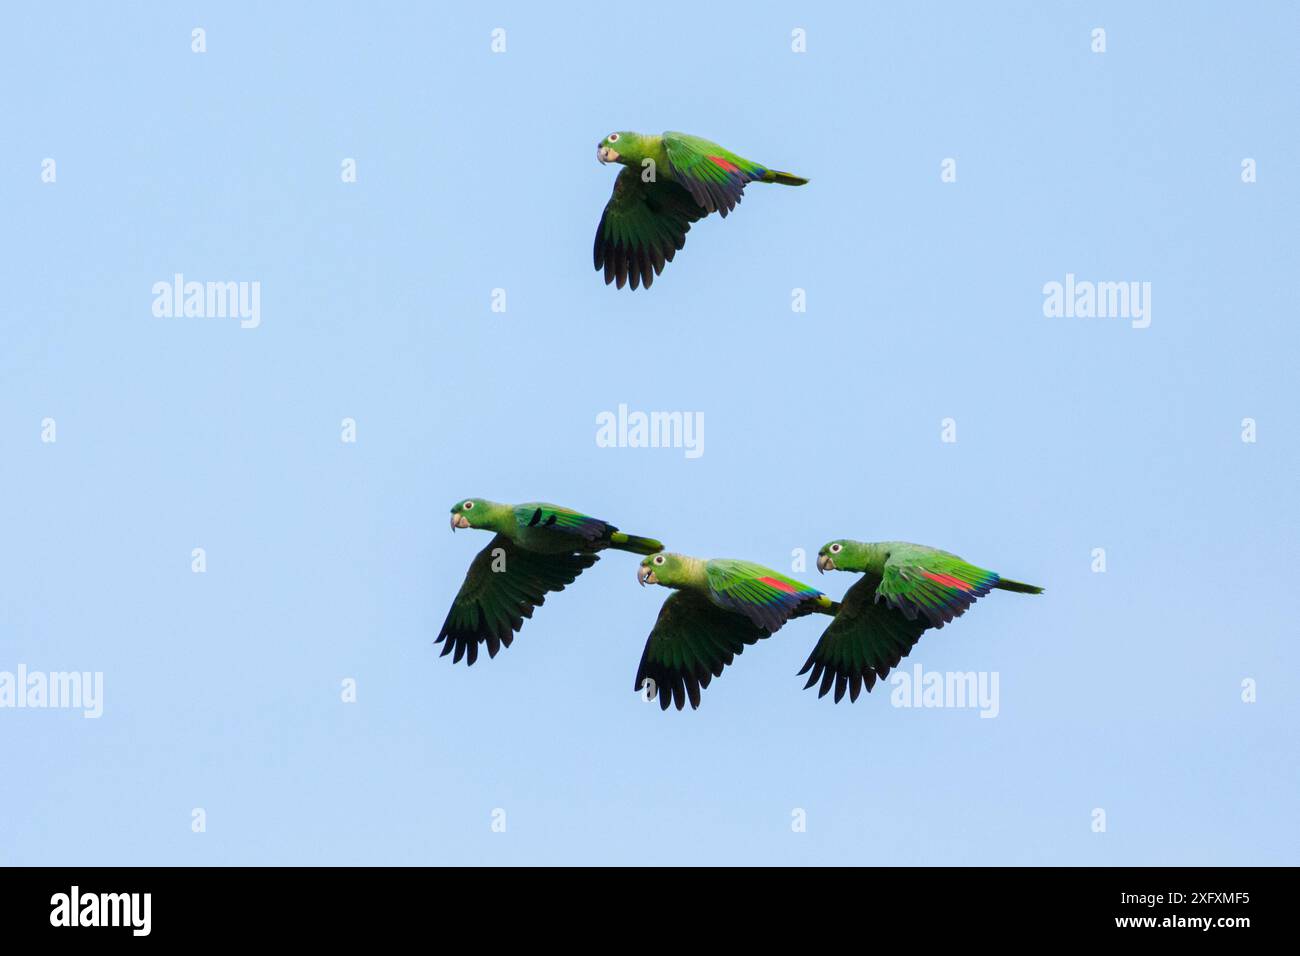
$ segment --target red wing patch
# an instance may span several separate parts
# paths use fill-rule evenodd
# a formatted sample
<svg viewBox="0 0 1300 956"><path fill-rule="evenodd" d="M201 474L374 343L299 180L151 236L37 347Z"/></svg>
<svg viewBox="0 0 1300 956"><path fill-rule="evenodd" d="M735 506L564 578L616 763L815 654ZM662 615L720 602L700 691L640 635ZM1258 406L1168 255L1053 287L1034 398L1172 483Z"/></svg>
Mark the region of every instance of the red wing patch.
<svg viewBox="0 0 1300 956"><path fill-rule="evenodd" d="M786 593L796 593L796 588L790 584L770 577L760 577L758 581L769 586Z"/></svg>
<svg viewBox="0 0 1300 956"><path fill-rule="evenodd" d="M728 172L739 172L739 167L735 164L719 156L706 156L709 160L722 169Z"/></svg>
<svg viewBox="0 0 1300 956"><path fill-rule="evenodd" d="M973 590L973 585L947 574L937 573L932 573L924 570L923 575L928 578L946 587L962 591L968 591Z"/></svg>

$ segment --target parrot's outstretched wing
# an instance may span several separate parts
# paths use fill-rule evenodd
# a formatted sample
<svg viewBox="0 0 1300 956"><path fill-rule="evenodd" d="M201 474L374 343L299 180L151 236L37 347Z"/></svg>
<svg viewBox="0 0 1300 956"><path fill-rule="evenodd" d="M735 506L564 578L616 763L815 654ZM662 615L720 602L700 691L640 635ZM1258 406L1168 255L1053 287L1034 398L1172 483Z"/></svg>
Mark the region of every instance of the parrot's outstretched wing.
<svg viewBox="0 0 1300 956"><path fill-rule="evenodd" d="M514 515L518 526L531 528L542 527L556 532L573 536L575 551L586 545L591 545L604 539L617 529L602 520L559 506L543 503L528 503L514 508Z"/></svg>
<svg viewBox="0 0 1300 956"><path fill-rule="evenodd" d="M951 554L931 549L912 548L892 554L886 562L877 592L881 600L888 606L896 608L911 621L923 616L932 626L940 627L961 615L979 598L987 594L1000 579L996 573L974 566Z"/></svg>
<svg viewBox="0 0 1300 956"><path fill-rule="evenodd" d="M818 696L824 696L834 683L835 693L834 700L838 703L848 688L851 701L856 701L863 687L868 691L907 655L929 625L925 620L908 619L901 611L876 602L876 592L881 578L867 573L849 589L834 620L822 635L799 674L812 672L805 686L809 689L820 681Z"/></svg>
<svg viewBox="0 0 1300 956"><path fill-rule="evenodd" d="M736 155L712 142L697 137L675 132L664 132L663 141L674 178L683 184L697 203L709 213L716 211L724 218L741 200L745 185L764 176L766 168Z"/></svg>
<svg viewBox="0 0 1300 956"><path fill-rule="evenodd" d="M511 646L513 634L543 601L548 593L562 590L599 559L594 553L543 555L521 549L499 533L474 559L435 643L446 643L441 656L454 652L454 663L465 657L470 666L477 660L479 644L486 643L489 657L494 657L502 646Z"/></svg>
<svg viewBox="0 0 1300 956"><path fill-rule="evenodd" d="M606 284L617 283L617 289L629 283L634 290L643 285L649 289L655 277L683 246L691 224L707 214L692 198L685 188L665 178L656 177L654 182L643 182L640 170L627 166L616 179L612 195L605 208L596 233L593 252L594 266L597 271L604 270Z"/></svg>
<svg viewBox="0 0 1300 956"><path fill-rule="evenodd" d="M745 616L718 608L704 594L683 590L673 592L664 603L647 641L637 672L634 689L651 700L657 697L662 711L673 705L680 711L688 701L693 710L699 706L701 691L748 646L768 636L768 632L752 624Z"/></svg>
<svg viewBox="0 0 1300 956"><path fill-rule="evenodd" d="M828 606L830 602L820 591L762 566L745 561L726 559L714 559L706 563L707 579L713 601L724 608L743 614L755 625L769 632L776 632L788 619L813 612L821 602Z"/></svg>

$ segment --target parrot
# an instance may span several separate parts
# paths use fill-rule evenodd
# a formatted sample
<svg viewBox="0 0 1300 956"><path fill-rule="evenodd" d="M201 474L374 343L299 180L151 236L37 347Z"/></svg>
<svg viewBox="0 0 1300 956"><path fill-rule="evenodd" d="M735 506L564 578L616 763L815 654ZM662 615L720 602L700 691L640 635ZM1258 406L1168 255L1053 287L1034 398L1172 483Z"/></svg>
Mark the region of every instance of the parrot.
<svg viewBox="0 0 1300 956"><path fill-rule="evenodd" d="M550 592L562 590L599 559L597 552L609 548L645 555L663 551L663 544L655 539L626 534L604 521L570 509L546 503L502 504L479 498L462 499L451 508L451 530L474 528L494 532L494 537L474 558L435 643L445 643L441 656L454 652L453 663L465 658L469 666L477 661L479 645L486 643L489 657L495 657L502 646L510 647L516 633Z"/></svg>
<svg viewBox="0 0 1300 956"><path fill-rule="evenodd" d="M657 136L627 131L611 133L598 143L597 158L602 164L617 163L623 166L598 225L594 245L594 267L605 272L605 283L650 288L655 277L683 246L691 224L715 211L725 218L741 200L745 186L752 181L798 186L808 183L805 177L769 169L699 137L670 131Z"/></svg>
<svg viewBox="0 0 1300 956"><path fill-rule="evenodd" d="M949 552L907 542L862 542L842 538L825 544L818 552L817 565L819 572L835 570L862 573L862 577L848 589L836 613L798 675L811 672L805 690L820 682L818 697L826 696L833 683L835 703L839 703L848 687L851 702L856 701L863 687L868 691L907 655L928 627L940 628L965 612L977 599L996 589L1027 594L1042 594L1044 588L1012 580L971 564Z"/></svg>
<svg viewBox="0 0 1300 956"><path fill-rule="evenodd" d="M693 710L700 706L700 693L744 648L778 631L787 620L813 613L834 614L840 606L818 590L758 564L734 559L703 559L672 553L659 553L642 559L636 573L640 585L657 584L675 591L664 602L644 648L633 688L651 701L658 695L661 711L675 705L680 712L688 701Z"/></svg>

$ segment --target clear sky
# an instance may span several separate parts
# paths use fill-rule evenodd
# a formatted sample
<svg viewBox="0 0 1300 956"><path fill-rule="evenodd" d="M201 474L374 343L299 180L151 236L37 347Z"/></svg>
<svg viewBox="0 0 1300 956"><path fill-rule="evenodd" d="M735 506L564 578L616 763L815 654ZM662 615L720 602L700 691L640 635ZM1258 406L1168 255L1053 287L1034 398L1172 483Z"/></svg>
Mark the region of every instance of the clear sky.
<svg viewBox="0 0 1300 956"><path fill-rule="evenodd" d="M103 714L0 708L0 861L22 864L451 863L1297 863L1297 474L1296 297L1300 14L1292 3L839 4L717 6L667 1L644 5L375 4L9 5L0 22L0 81L6 91L0 169L0 458L0 670L103 672ZM918 540L1048 589L1041 598L995 592L953 626L926 634L904 668L997 673L1000 713L892 707L889 686L837 707L796 678L823 621L800 619L738 659L692 712L663 714L631 690L639 655L666 591L635 586L633 556L610 552L569 590L552 597L497 659L453 666L432 642L483 534L449 532L447 508L465 496L568 504L691 555L749 558L791 574L793 553L839 537ZM616 129L685 130L812 181L801 189L754 185L732 217L703 220L649 293L607 288L591 266L591 240L616 172L594 160L596 141ZM619 408L702 413L705 451L597 447L596 416ZM1119 318L1046 318L1043 286L1076 280L1150 283L1150 327ZM260 322L153 315L154 283L187 280L260 283ZM839 598L853 577L793 572Z"/></svg>

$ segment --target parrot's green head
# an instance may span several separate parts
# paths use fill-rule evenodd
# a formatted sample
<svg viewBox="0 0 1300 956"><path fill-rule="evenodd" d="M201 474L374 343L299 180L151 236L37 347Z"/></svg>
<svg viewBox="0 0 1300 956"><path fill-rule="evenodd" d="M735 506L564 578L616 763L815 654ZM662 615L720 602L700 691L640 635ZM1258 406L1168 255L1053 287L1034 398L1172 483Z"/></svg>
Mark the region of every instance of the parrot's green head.
<svg viewBox="0 0 1300 956"><path fill-rule="evenodd" d="M657 584L671 588L681 587L688 583L693 560L679 554L660 552L643 559L637 569L637 578L640 585Z"/></svg>
<svg viewBox="0 0 1300 956"><path fill-rule="evenodd" d="M827 543L818 552L817 565L819 573L832 570L859 572L868 571L869 563L868 546L861 542L843 539Z"/></svg>
<svg viewBox="0 0 1300 956"><path fill-rule="evenodd" d="M459 500L451 509L451 526L452 530L486 526L486 522L479 519L486 519L493 503L483 499L472 498Z"/></svg>
<svg viewBox="0 0 1300 956"><path fill-rule="evenodd" d="M612 132L598 143L597 158L603 164L614 162L626 165L638 164L644 157L644 137L637 133L628 131Z"/></svg>

